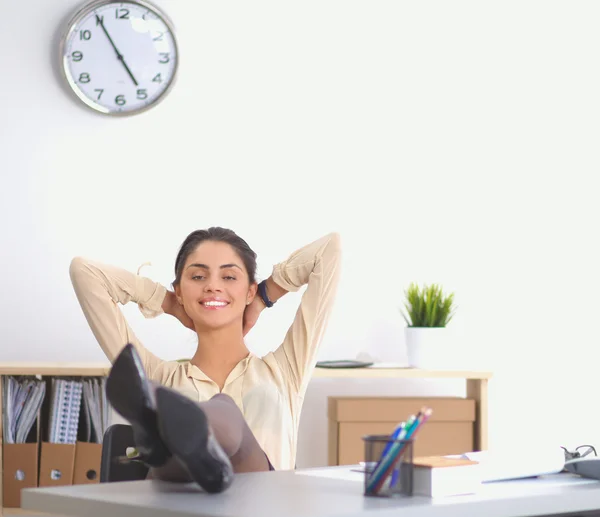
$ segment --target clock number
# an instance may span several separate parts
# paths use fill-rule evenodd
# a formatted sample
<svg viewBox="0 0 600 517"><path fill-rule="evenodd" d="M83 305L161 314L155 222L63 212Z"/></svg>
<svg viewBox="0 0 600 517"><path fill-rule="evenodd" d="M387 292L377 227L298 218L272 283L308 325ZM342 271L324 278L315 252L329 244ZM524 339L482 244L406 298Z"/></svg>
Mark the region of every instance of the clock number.
<svg viewBox="0 0 600 517"><path fill-rule="evenodd" d="M122 106L126 104L126 101L124 95L117 95L115 99L115 103L120 106Z"/></svg>
<svg viewBox="0 0 600 517"><path fill-rule="evenodd" d="M74 62L78 62L82 60L83 58L83 53L79 51L74 51L72 54L72 58Z"/></svg>
<svg viewBox="0 0 600 517"><path fill-rule="evenodd" d="M153 82L161 83L162 81L161 74L159 73L152 79L152 83Z"/></svg>
<svg viewBox="0 0 600 517"><path fill-rule="evenodd" d="M154 40L152 41L163 41L163 38L164 32L159 31L158 35L152 39Z"/></svg>
<svg viewBox="0 0 600 517"><path fill-rule="evenodd" d="M97 15L96 22L96 26L104 24L103 23L104 19L104 15L100 16Z"/></svg>
<svg viewBox="0 0 600 517"><path fill-rule="evenodd" d="M138 89L137 92L137 98L141 100L143 100L147 98L148 96L146 89Z"/></svg>
<svg viewBox="0 0 600 517"><path fill-rule="evenodd" d="M91 38L91 31L87 30L81 30L80 33L80 40L90 40Z"/></svg>
<svg viewBox="0 0 600 517"><path fill-rule="evenodd" d="M160 53L158 54L162 57L161 58L159 61L159 63L165 64L169 62L170 59L169 54L170 53Z"/></svg>
<svg viewBox="0 0 600 517"><path fill-rule="evenodd" d="M118 7L116 10L115 8L115 18L120 19L129 19L129 10L124 8L119 9Z"/></svg>
<svg viewBox="0 0 600 517"><path fill-rule="evenodd" d="M104 91L104 89L96 89L93 91L98 92L99 92L98 95L97 100L101 100L100 99Z"/></svg>
<svg viewBox="0 0 600 517"><path fill-rule="evenodd" d="M79 77L79 82L82 83L89 83L91 79L89 73L81 73Z"/></svg>

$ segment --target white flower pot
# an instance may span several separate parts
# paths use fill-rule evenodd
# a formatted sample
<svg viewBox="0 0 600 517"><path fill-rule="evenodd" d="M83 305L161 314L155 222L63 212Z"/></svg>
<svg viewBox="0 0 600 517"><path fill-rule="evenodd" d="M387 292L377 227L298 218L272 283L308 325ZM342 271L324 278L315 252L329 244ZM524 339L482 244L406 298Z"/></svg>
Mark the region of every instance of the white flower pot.
<svg viewBox="0 0 600 517"><path fill-rule="evenodd" d="M452 369L456 361L455 352L450 342L449 335L445 327L406 327L405 332L408 362L410 367L422 369Z"/></svg>

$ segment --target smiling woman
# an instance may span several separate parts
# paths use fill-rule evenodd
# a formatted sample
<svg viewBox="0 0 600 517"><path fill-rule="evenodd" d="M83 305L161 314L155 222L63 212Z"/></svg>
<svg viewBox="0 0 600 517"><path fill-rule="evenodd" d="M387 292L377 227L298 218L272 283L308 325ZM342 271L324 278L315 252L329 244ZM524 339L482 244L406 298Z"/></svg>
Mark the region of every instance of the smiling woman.
<svg viewBox="0 0 600 517"><path fill-rule="evenodd" d="M71 263L70 272L73 285L86 318L98 342L113 364L107 385L107 395L115 410L131 423L141 460L151 467L151 476L174 481L195 481L208 491L217 492L229 487L233 473L274 469L294 469L298 426L305 391L316 361L319 346L331 312L339 278L341 253L339 234L331 233L299 249L274 267L271 276L259 285L256 281L256 255L244 240L230 230L218 227L192 232L182 244L175 262L175 278L172 291L149 279L116 267L77 257ZM165 361L150 353L135 336L118 307L132 300L147 318L169 313L198 334L197 351L189 362ZM260 358L250 353L244 342L244 336L253 327L262 311L290 291L296 291L306 285L296 317L276 350Z"/></svg>

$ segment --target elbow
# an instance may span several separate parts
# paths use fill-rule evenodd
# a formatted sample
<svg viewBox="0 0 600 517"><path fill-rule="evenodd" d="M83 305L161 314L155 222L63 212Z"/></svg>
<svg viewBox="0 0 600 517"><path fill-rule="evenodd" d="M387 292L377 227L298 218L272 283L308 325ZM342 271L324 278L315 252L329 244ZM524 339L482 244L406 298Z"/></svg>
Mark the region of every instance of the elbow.
<svg viewBox="0 0 600 517"><path fill-rule="evenodd" d="M340 264L342 260L342 247L340 234L337 232L332 232L326 235L326 242L321 251L321 258L326 265L326 269L337 273Z"/></svg>
<svg viewBox="0 0 600 517"><path fill-rule="evenodd" d="M342 247L340 234L337 232L331 232L328 236L327 251L333 255L340 256Z"/></svg>
<svg viewBox="0 0 600 517"><path fill-rule="evenodd" d="M334 248L339 249L341 248L341 236L339 232L333 232L329 233L329 238L330 246L331 244Z"/></svg>
<svg viewBox="0 0 600 517"><path fill-rule="evenodd" d="M72 282L76 282L82 275L87 269L88 261L82 257L76 255L71 261L69 268L69 274Z"/></svg>

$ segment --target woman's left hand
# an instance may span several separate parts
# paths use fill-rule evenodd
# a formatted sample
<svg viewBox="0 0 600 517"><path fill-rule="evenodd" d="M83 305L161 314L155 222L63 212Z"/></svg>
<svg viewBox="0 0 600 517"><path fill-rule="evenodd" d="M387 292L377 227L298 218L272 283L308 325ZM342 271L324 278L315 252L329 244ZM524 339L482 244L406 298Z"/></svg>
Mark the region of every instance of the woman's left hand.
<svg viewBox="0 0 600 517"><path fill-rule="evenodd" d="M260 314L266 307L260 296L256 295L252 302L247 306L244 313L243 322L243 334L244 336L253 328L257 321Z"/></svg>

